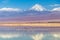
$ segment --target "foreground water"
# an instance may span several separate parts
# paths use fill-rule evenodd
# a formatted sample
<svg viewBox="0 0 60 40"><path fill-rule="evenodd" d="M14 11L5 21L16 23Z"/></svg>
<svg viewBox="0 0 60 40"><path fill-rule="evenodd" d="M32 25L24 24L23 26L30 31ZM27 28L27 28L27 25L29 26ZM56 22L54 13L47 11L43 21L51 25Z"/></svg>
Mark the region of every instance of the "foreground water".
<svg viewBox="0 0 60 40"><path fill-rule="evenodd" d="M12 27L8 27L4 26L3 28L1 25L0 30L0 40L60 40L60 28L58 27L43 27L45 28L41 27L34 27L28 26L30 27L22 26Z"/></svg>

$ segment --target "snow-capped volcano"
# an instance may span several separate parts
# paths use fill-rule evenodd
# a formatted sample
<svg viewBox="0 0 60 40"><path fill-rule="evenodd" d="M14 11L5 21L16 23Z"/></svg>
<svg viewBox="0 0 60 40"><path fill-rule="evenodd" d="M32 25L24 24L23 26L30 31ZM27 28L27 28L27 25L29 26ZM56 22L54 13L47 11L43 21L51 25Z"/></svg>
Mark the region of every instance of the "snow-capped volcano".
<svg viewBox="0 0 60 40"><path fill-rule="evenodd" d="M31 8L30 9L30 10L41 11L47 10L45 8L38 4L36 4Z"/></svg>

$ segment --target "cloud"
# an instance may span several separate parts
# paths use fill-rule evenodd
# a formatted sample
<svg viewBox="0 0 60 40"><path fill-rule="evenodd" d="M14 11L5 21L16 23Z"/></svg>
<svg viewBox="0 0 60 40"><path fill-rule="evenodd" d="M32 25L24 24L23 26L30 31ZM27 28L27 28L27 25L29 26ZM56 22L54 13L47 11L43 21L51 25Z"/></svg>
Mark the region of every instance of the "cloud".
<svg viewBox="0 0 60 40"><path fill-rule="evenodd" d="M32 35L31 38L32 36L33 40L42 40L44 36L42 33L40 34Z"/></svg>
<svg viewBox="0 0 60 40"><path fill-rule="evenodd" d="M60 7L56 8L54 8L50 11L60 11Z"/></svg>
<svg viewBox="0 0 60 40"><path fill-rule="evenodd" d="M9 38L13 38L20 37L20 35L18 34L0 34L0 38L6 38L4 39Z"/></svg>
<svg viewBox="0 0 60 40"><path fill-rule="evenodd" d="M47 10L44 8L44 7L38 4L36 4L31 8L30 9L30 10L41 11Z"/></svg>
<svg viewBox="0 0 60 40"><path fill-rule="evenodd" d="M0 11L21 11L21 9L15 8L0 8Z"/></svg>

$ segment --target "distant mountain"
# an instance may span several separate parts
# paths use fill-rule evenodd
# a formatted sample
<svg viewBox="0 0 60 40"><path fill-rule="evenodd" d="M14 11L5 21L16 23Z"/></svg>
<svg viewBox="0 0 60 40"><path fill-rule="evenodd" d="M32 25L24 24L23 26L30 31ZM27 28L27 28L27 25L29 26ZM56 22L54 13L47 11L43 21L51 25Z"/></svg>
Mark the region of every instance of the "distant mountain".
<svg viewBox="0 0 60 40"><path fill-rule="evenodd" d="M33 16L41 16L45 15L43 16L50 14L52 12L46 11L39 11L30 10L26 11L22 11L24 12L16 11L0 11L0 18L3 17L19 17L30 16L28 17Z"/></svg>
<svg viewBox="0 0 60 40"><path fill-rule="evenodd" d="M9 11L11 12L7 11L0 11L0 21L36 21L49 20L58 20L56 21L60 20L60 11L39 11L30 10L26 11L22 11L24 12L17 11L19 12L15 11Z"/></svg>

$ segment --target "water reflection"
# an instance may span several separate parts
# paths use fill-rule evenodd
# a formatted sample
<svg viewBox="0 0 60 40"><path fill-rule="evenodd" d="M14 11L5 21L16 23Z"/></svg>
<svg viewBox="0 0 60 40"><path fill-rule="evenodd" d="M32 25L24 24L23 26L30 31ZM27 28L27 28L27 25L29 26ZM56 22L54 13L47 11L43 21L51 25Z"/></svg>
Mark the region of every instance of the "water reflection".
<svg viewBox="0 0 60 40"><path fill-rule="evenodd" d="M6 27L0 27L0 40L60 40L60 28L58 27L54 28L56 27L43 27L45 28L41 27L30 27L32 26L28 27L21 27L23 26L19 27L20 26L16 27L8 27L4 26Z"/></svg>

